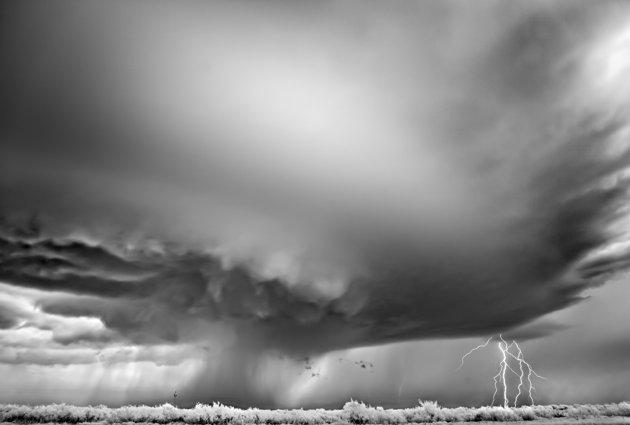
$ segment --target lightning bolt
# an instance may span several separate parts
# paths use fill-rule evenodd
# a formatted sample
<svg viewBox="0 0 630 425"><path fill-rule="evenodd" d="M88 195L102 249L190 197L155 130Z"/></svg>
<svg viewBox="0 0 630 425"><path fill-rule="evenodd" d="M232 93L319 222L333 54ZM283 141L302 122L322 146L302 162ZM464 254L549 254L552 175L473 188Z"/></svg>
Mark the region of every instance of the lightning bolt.
<svg viewBox="0 0 630 425"><path fill-rule="evenodd" d="M504 407L508 407L509 403L507 384L507 372L509 371L518 376L518 373L509 365L508 356L510 348L514 345L514 341L508 345L506 341L499 335L501 340L498 344L498 347L501 354L501 360L499 366L499 371L493 378L495 390L493 394L492 404L494 405L499 383L500 382L503 388L503 403Z"/></svg>
<svg viewBox="0 0 630 425"><path fill-rule="evenodd" d="M522 391L523 384L524 370L523 366L524 360L522 351L519 345L515 343L518 351L517 356L518 359L523 360L518 362L520 371L519 378L519 383L517 387L517 393L514 400L514 406L516 407L520 396ZM533 405L533 399L530 394L531 402ZM530 393L532 388L531 381L530 382Z"/></svg>
<svg viewBox="0 0 630 425"><path fill-rule="evenodd" d="M532 376L536 377L543 380L547 380L547 378L538 374L524 358L522 351L518 343L514 342L517 349L517 354L516 358L511 352L509 355L517 360L522 370L523 363L527 368L528 394L530 401L533 406L534 403L533 394L532 394L535 390L532 380ZM519 384L522 385L522 377ZM515 407L517 401L515 398Z"/></svg>
<svg viewBox="0 0 630 425"><path fill-rule="evenodd" d="M457 370L459 370L464 366L464 362L466 358L472 354L474 352L480 349L485 348L489 344L493 337L492 336L487 339L485 343L479 345L468 352L462 356L461 360L460 365Z"/></svg>
<svg viewBox="0 0 630 425"><path fill-rule="evenodd" d="M531 365L525 360L523 352L518 343L513 339L509 344L499 333L497 345L500 353L499 371L493 377L494 390L491 404L494 405L500 387L502 388L503 406L507 408L510 404L510 400L508 392L508 371L518 378L517 391L512 405L516 407L519 399L523 394L523 388L526 387L529 398L532 405L534 404L533 392L535 391L532 378L547 379L536 372ZM487 347L494 337L492 336L483 343L472 349L462 356L458 370L463 367L465 359L476 351ZM518 363L518 372L511 366Z"/></svg>

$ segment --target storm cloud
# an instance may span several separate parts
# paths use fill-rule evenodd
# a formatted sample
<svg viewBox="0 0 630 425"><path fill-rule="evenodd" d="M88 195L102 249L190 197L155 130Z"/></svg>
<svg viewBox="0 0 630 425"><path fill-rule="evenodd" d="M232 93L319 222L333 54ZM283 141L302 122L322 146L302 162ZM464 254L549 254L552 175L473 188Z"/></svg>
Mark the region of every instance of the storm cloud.
<svg viewBox="0 0 630 425"><path fill-rule="evenodd" d="M422 339L484 336L503 332L527 339L560 332L566 325L536 320L581 301L585 292L624 272L630 259L627 240L628 86L630 30L626 3L539 2L433 2L409 3L87 2L3 3L0 84L0 296L0 362L44 365L139 361L173 364L176 358L202 358L207 368L190 382L192 397L212 397L276 403L274 396L250 376L265 355L299 359L338 350Z"/></svg>

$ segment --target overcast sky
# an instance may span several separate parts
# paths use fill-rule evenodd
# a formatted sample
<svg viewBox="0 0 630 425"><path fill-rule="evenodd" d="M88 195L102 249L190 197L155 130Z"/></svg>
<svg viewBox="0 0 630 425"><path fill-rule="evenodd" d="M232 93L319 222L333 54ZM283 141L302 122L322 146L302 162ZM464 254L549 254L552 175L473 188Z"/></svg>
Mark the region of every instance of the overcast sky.
<svg viewBox="0 0 630 425"><path fill-rule="evenodd" d="M630 259L630 223L627 206L630 127L630 2L544 1L309 1L57 1L3 1L0 15L0 402L147 403L170 401L175 390L182 405L218 400L241 406L340 406L351 397L386 406L412 405L421 397L449 405L489 404L499 356L495 345L475 354L457 371L462 353L498 333L521 342L527 358L547 380L539 382L535 396L540 403L615 401L630 398L630 282L625 272Z"/></svg>

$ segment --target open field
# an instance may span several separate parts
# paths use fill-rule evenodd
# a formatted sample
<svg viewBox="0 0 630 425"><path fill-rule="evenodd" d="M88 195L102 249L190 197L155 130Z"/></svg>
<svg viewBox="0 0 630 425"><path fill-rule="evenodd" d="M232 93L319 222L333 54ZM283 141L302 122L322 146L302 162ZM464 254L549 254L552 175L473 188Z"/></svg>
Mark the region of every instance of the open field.
<svg viewBox="0 0 630 425"><path fill-rule="evenodd" d="M560 425L571 424L630 424L630 403L626 402L612 404L523 406L514 408L506 408L497 406L445 408L434 402L422 402L416 407L400 409L386 409L370 406L352 400L339 409L283 409L269 410L253 408L241 409L216 403L211 405L198 404L190 409L178 408L169 404L158 406L126 406L115 408L100 405L84 407L60 404L34 406L16 405L0 405L0 423L98 423L103 424L136 423L230 424L267 424L272 425L289 424L306 425L329 424L391 424L456 422L519 422L523 421L552 423Z"/></svg>
<svg viewBox="0 0 630 425"><path fill-rule="evenodd" d="M630 424L630 418L593 418L591 419L556 419L529 421L528 424L535 425L618 425L625 425ZM89 424L94 425L106 425L111 423L109 422L80 422L75 425ZM130 422L121 422L120 425L135 424L141 425L154 424L151 422L142 423ZM475 423L480 425L487 424L496 424L498 421L483 421ZM504 424L517 424L521 421L507 421L500 423ZM54 422L49 422L45 423L41 423L41 425L57 425L62 423ZM5 425L14 424L17 422L0 422L0 425ZM348 422L343 422L339 421L334 425L345 425L350 423ZM451 422L449 424L464 424L468 422ZM181 422L174 422L171 424L184 424ZM444 424L447 422L435 422L438 424ZM26 424L28 422L19 422L22 424Z"/></svg>

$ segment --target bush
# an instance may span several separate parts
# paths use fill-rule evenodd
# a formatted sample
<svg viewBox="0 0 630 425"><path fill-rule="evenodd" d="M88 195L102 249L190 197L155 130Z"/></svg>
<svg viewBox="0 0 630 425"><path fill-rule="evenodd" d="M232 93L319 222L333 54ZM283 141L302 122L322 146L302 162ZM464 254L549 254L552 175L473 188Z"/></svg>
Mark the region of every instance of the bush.
<svg viewBox="0 0 630 425"><path fill-rule="evenodd" d="M219 425L247 425L251 424L270 425L315 425L326 424L343 425L352 424L361 425L372 424L395 425L411 423L496 421L526 421L559 418L581 419L603 417L630 417L630 402L611 404L527 406L511 408L497 406L444 408L434 401L419 401L418 406L404 409L385 409L381 407L373 407L357 401L351 400L338 410L314 409L309 410L297 409L286 409L268 410L255 408L241 409L217 403L211 405L199 404L189 409L182 409L167 403L160 406L124 406L117 408L110 408L104 405L81 407L64 404L56 404L35 406L17 405L0 405L0 422L29 423L65 423L96 422L108 424L133 423L156 423L163 424L175 422L190 424Z"/></svg>

